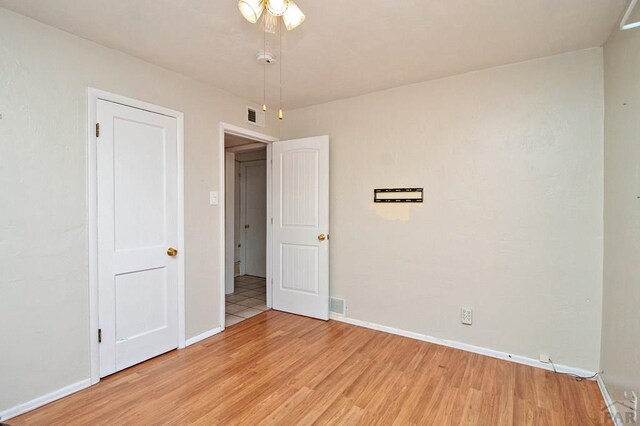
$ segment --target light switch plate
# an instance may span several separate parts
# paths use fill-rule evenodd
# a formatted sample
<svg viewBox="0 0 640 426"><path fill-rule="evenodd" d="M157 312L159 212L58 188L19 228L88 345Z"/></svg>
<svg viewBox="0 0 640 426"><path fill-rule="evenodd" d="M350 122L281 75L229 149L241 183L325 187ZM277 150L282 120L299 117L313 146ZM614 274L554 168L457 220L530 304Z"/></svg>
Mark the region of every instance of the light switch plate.
<svg viewBox="0 0 640 426"><path fill-rule="evenodd" d="M218 191L211 191L210 194L210 205L214 206L219 205Z"/></svg>

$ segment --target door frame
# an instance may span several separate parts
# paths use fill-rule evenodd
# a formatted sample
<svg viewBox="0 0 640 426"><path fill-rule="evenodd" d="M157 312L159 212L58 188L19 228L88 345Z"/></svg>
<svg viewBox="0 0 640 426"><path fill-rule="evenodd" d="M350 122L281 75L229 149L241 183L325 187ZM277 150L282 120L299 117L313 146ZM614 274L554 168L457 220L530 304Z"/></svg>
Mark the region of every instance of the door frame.
<svg viewBox="0 0 640 426"><path fill-rule="evenodd" d="M271 295L272 267L272 228L270 222L272 217L271 192L272 173L271 144L280 140L274 137L237 126L224 122L220 122L219 129L219 148L218 157L220 187L219 204L219 227L221 235L219 242L220 298L219 304L221 329L225 330L225 317L226 309L225 305L226 287L226 175L225 167L226 159L226 152L224 144L225 134L232 134L257 141L255 148L266 145L267 153L267 159L266 163L267 171L267 237L266 258L267 262L266 269L266 306L272 307Z"/></svg>
<svg viewBox="0 0 640 426"><path fill-rule="evenodd" d="M186 343L185 330L185 265L184 228L184 113L91 87L88 90L87 153L87 204L89 271L89 331L90 353L90 373L92 386L100 381L100 354L98 338L99 318L98 265L98 243L97 220L98 211L97 200L97 139L95 129L97 121L97 106L99 99L175 118L177 126L177 163L178 237L177 248L181 255L177 258L178 264L178 349L184 348Z"/></svg>

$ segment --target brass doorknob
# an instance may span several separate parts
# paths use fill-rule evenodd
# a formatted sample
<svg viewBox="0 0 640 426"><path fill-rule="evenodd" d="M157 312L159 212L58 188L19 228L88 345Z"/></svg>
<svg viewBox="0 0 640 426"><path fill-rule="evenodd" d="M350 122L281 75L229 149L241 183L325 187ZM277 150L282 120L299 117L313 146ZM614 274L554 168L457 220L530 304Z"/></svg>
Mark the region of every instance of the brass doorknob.
<svg viewBox="0 0 640 426"><path fill-rule="evenodd" d="M177 249L171 247L167 249L167 255L173 257L177 255L178 253Z"/></svg>
<svg viewBox="0 0 640 426"><path fill-rule="evenodd" d="M317 237L319 241L325 241L327 238L328 237L324 234L319 234L321 235L317 235L319 236Z"/></svg>

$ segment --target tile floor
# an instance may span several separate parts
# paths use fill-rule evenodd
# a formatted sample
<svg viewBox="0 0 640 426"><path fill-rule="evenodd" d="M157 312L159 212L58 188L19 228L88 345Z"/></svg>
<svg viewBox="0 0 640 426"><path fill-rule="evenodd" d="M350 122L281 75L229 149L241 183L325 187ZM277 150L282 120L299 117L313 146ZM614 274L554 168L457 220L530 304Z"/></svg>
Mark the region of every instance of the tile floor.
<svg viewBox="0 0 640 426"><path fill-rule="evenodd" d="M266 305L266 282L265 278L247 276L235 277L235 292L231 294L226 294L226 317L225 326L227 327L238 323L270 309Z"/></svg>

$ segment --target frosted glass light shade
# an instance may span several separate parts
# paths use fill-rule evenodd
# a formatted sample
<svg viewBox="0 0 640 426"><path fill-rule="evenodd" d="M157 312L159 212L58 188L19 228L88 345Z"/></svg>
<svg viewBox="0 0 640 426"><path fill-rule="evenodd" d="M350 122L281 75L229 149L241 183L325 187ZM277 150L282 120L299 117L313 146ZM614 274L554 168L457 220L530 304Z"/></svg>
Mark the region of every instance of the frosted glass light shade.
<svg viewBox="0 0 640 426"><path fill-rule="evenodd" d="M264 14L264 18L265 22L264 26L264 30L269 33L274 34L276 33L278 26L278 17L277 17L273 15L267 10Z"/></svg>
<svg viewBox="0 0 640 426"><path fill-rule="evenodd" d="M300 9L294 2L293 0L289 0L289 5L287 9L283 15L283 19L285 26L287 30L291 30L297 27L305 21L305 16Z"/></svg>
<svg viewBox="0 0 640 426"><path fill-rule="evenodd" d="M265 8L264 0L238 0L238 7L241 13L245 19L252 23L256 23L262 14Z"/></svg>
<svg viewBox="0 0 640 426"><path fill-rule="evenodd" d="M289 0L266 0L267 5L267 9L272 15L277 16L282 16L287 10L289 6L290 2Z"/></svg>

